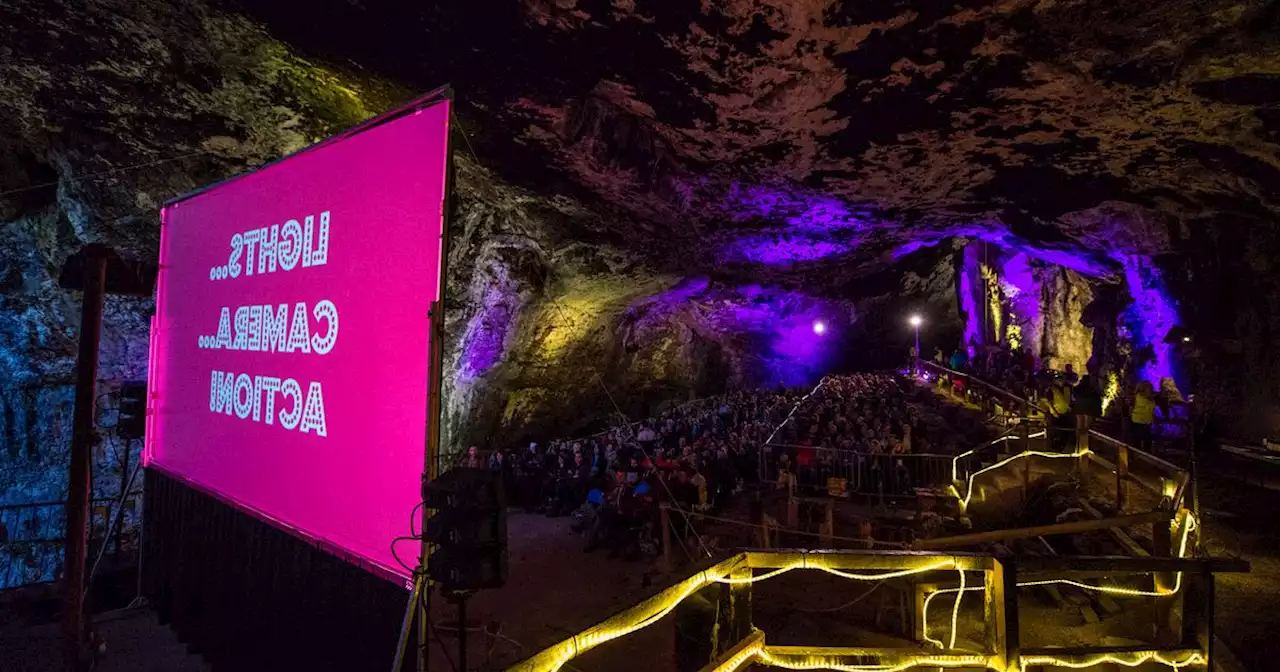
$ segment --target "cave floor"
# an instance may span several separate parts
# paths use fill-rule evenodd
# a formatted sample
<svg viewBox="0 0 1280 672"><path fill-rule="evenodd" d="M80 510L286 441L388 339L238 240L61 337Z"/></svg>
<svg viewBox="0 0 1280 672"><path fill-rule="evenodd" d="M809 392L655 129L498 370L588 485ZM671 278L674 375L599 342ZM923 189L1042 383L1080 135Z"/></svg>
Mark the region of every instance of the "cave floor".
<svg viewBox="0 0 1280 672"><path fill-rule="evenodd" d="M630 562L607 556L604 550L584 554L584 539L569 529L570 519L512 512L508 521L509 579L502 589L478 592L467 604L467 622L473 630L468 633L468 669L502 669L645 599L681 577L678 571L670 575L657 574L648 558ZM637 671L674 668L674 628L659 626L632 633L622 646L602 646L574 660L568 672L598 670ZM432 669L447 670L457 663L457 641L455 633L440 629L439 642L430 648ZM440 599L433 599L432 619L436 624L457 623L454 608ZM492 637L475 630L486 624L498 624L500 636Z"/></svg>
<svg viewBox="0 0 1280 672"><path fill-rule="evenodd" d="M1280 624L1280 611L1274 607L1280 602L1280 520L1275 513L1280 510L1280 491L1237 481L1235 467L1225 460L1215 456L1201 461L1200 488L1202 544L1212 556L1242 556L1252 564L1248 574L1222 574L1217 576L1216 634L1248 670L1275 669L1280 653L1280 639L1274 635Z"/></svg>
<svg viewBox="0 0 1280 672"><path fill-rule="evenodd" d="M96 672L203 672L199 656L188 653L186 646L180 643L172 630L160 624L154 612L144 609L107 611L94 617L95 628L105 642L106 650L94 668ZM33 626L17 626L0 629L0 668L8 672L59 672L63 671L61 623L46 623Z"/></svg>

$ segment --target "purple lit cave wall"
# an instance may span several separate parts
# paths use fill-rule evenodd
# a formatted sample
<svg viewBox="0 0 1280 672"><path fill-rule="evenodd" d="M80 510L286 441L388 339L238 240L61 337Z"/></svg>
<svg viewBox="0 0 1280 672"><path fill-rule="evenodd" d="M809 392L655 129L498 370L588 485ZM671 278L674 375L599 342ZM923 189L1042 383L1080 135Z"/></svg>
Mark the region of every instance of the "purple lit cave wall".
<svg viewBox="0 0 1280 672"><path fill-rule="evenodd" d="M1008 308L1009 317L1005 337L1013 345L1037 350L1044 333L1044 322L1042 310L1043 286L1029 256L1022 251L1010 254L999 264L998 271L1000 286ZM1074 364L1082 365L1083 361Z"/></svg>
<svg viewBox="0 0 1280 672"><path fill-rule="evenodd" d="M1147 380L1158 386L1163 378L1172 379L1186 392L1190 380L1179 371L1177 344L1166 342L1171 330L1181 324L1176 304L1170 297L1160 269L1149 256L1111 252L1101 259L1093 255L1073 255L1060 250L1046 250L1021 242L1011 249L987 241L984 237L965 244L956 290L964 316L965 338L981 343L1000 342L1029 349L1041 363L1057 370L1069 363L1082 372L1092 362L1095 374L1122 373L1127 381ZM1103 329L1104 351L1095 353L1095 329ZM1095 305L1095 297L1112 297Z"/></svg>
<svg viewBox="0 0 1280 672"><path fill-rule="evenodd" d="M0 399L6 462L0 466L0 493L26 500L60 498L78 320L78 296L55 287L60 263L85 242L103 242L140 259L156 258L159 203L291 153L446 81L488 83L460 89L446 305L445 446L506 445L602 427L620 410L634 419L674 402L739 386L809 383L829 371L902 367L913 338L907 316L920 312L925 354L967 343L1017 340L1051 366L1073 365L1158 381L1166 376L1229 415L1229 433L1280 436L1280 230L1275 226L1274 105L1216 101L1189 88L1194 77L1259 63L1209 52L1248 42L1218 38L1186 55L1151 45L1158 32L1130 24L1143 72L1169 72L1147 56L1186 64L1174 85L1153 86L1154 98L1054 67L1052 77L1008 78L990 68L1041 60L1034 54L981 55L983 35L1022 35L1001 48L1031 48L1027 24L1058 21L1062 6L1031 16L1017 7L966 18L955 53L922 71L900 72L892 63L912 63L934 20L880 21L857 50L822 40L861 33L832 12L757 14L754 3L687 3L693 10L596 10L611 3L515 3L498 17L479 5L447 13L406 3L337 3L303 26L279 3L237 3L263 15L250 18L204 2L19 0L0 6L3 44L40 66L18 63L0 79ZM151 305L146 301L108 305L103 379L142 378ZM1110 53L1057 42L1051 52L1100 74ZM372 36L401 25L411 39L332 40L357 26ZM880 59L883 67L845 69L830 53ZM601 58L600 67L547 72L544 63L571 63ZM1250 22L1247 13L1227 12L1237 24L1203 28L1227 34ZM592 45L616 38L629 48L597 53ZM813 54L775 47L813 42ZM157 49L119 50L118 44L162 45ZM1192 341L1166 338L1180 326ZM424 25L442 40L419 40ZM772 30L748 30L759 18Z"/></svg>
<svg viewBox="0 0 1280 672"><path fill-rule="evenodd" d="M986 334L984 327L988 310L985 298L985 289L981 275L979 257L980 245L966 245L961 255L961 263L957 276L957 296L964 327L963 342L952 347L968 346L970 344L981 344L985 342Z"/></svg>
<svg viewBox="0 0 1280 672"><path fill-rule="evenodd" d="M1131 338L1133 350L1131 361L1142 379L1150 381L1159 389L1161 381L1167 378L1175 380L1181 387L1186 385L1186 379L1175 375L1174 348L1168 341L1171 329L1179 324L1177 308L1168 295L1161 272L1150 260L1134 255L1121 257L1125 285L1132 301L1122 316L1123 324Z"/></svg>

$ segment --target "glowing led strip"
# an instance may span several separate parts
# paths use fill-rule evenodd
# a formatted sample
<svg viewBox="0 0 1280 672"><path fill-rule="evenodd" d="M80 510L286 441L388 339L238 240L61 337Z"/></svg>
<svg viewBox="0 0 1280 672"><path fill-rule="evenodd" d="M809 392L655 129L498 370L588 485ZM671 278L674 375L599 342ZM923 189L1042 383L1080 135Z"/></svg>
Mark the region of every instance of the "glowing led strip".
<svg viewBox="0 0 1280 672"><path fill-rule="evenodd" d="M723 577L713 580L720 583L731 584L749 584L768 579L791 571L800 567L797 564L792 566L787 566L770 571L760 575L741 578Z"/></svg>
<svg viewBox="0 0 1280 672"><path fill-rule="evenodd" d="M763 633L758 631L753 635L755 639L736 654L710 670L709 672L733 672L739 668L751 662L763 651L765 647Z"/></svg>
<svg viewBox="0 0 1280 672"><path fill-rule="evenodd" d="M766 445L772 443L773 439L797 411L803 403L816 393L826 384L828 377L824 376L814 388L807 394L799 400L796 403L783 421L778 425L765 442Z"/></svg>
<svg viewBox="0 0 1280 672"><path fill-rule="evenodd" d="M1008 441L1017 437L1012 434L1012 429L1010 432L987 443L953 457L952 468L952 482L959 481L958 470L958 461L991 446Z"/></svg>
<svg viewBox="0 0 1280 672"><path fill-rule="evenodd" d="M966 588L966 578L964 570L959 570L960 587L954 602L952 615L950 636L949 649L954 649L958 630L958 616L963 594Z"/></svg>
<svg viewBox="0 0 1280 672"><path fill-rule="evenodd" d="M861 574L844 571L828 566L823 557L804 554L799 560L758 576L735 578L728 575L736 569L739 557L698 573L675 587L661 602L657 611L632 623L610 627L597 626L574 636L530 659L527 669L554 672L586 650L644 628L669 614L688 596L712 583L747 584L775 577L795 569L815 569L853 580L871 581L903 577L957 566L955 557L945 558L925 567L874 574ZM843 665L835 663L830 656L810 655L797 661L772 655L761 639L715 668L715 672L729 672L754 659L765 664L795 670L830 669L840 672L899 672L918 666L941 667L992 667L990 659L982 656L914 657L898 665ZM1119 658L1114 654L1102 654L1086 663L1077 663L1051 656L1035 656L1023 658L1019 662L1023 671L1029 665L1047 665L1079 669L1106 663L1135 667L1146 662L1155 661L1175 669L1205 662L1204 656L1198 652L1181 661L1168 660L1156 651L1143 651L1130 658ZM1175 588L1167 592L1137 591L1118 587L1094 586L1064 579L1019 583L1018 587L1060 583L1075 585L1085 589L1124 595L1167 596L1180 591L1182 572L1178 572ZM928 605L939 593L985 590L985 587L966 587L964 571L960 570L960 588L937 590L925 598L922 611L924 639L941 647L943 643L928 636ZM1196 525L1194 516L1184 511L1184 527L1178 557L1185 557L1189 535ZM958 624L960 597L952 611L950 648L954 648ZM544 662L537 661L544 655L551 659Z"/></svg>
<svg viewBox="0 0 1280 672"><path fill-rule="evenodd" d="M1056 584L1072 585L1079 588L1108 594L1132 597L1165 597L1174 595L1180 592L1184 572L1177 572L1174 587L1168 590L1147 591L1113 586L1099 586L1066 579L1054 579L1016 583L1017 587L1026 587ZM963 571L961 574L961 587L942 589L930 593L925 599L922 606L922 632L925 640L942 648L955 648L955 634L958 621L958 606L961 598L957 596L956 605L953 609L951 625L951 647L944 647L942 642L929 636L928 609L933 598L942 593L960 593L985 589L985 587L965 587ZM1179 558L1185 558L1190 533L1197 525L1194 517L1188 510L1184 515L1184 525L1178 553Z"/></svg>
<svg viewBox="0 0 1280 672"><path fill-rule="evenodd" d="M806 670L827 669L842 672L899 672L920 666L939 667L991 667L989 658L985 656L914 656L896 665L848 665L836 663L836 656L811 654L803 656L788 656L780 657L776 655L766 646L758 653L757 660L766 665L795 670Z"/></svg>
<svg viewBox="0 0 1280 672"><path fill-rule="evenodd" d="M991 446L1002 443L1021 438L1011 433L1009 433L980 446L960 454L953 457L952 472L952 481L959 481L958 470L958 461ZM1047 429L1033 434L1029 434L1026 438L1041 438L1046 435Z"/></svg>
<svg viewBox="0 0 1280 672"><path fill-rule="evenodd" d="M1018 587L1054 584L1062 584L1075 586L1083 589L1124 596L1144 597L1164 597L1176 594L1180 591L1184 572L1177 572L1174 587L1168 590L1161 590L1149 591L1110 586L1097 586L1066 579L1052 579L1048 580L1018 583ZM1182 537L1177 557L1182 558L1186 557L1186 550L1190 533L1197 525L1193 516L1188 511L1185 515Z"/></svg>
<svg viewBox="0 0 1280 672"><path fill-rule="evenodd" d="M728 577L712 578L711 581L727 584L749 584L775 577L796 569L810 569L819 570L848 579L864 581L875 581L908 576L941 569L948 569L956 566L955 558L943 559L931 565L923 567L875 574L860 574L848 572L827 566L824 561L816 557L811 561L808 554L802 556L800 560L757 576L738 578Z"/></svg>
<svg viewBox="0 0 1280 672"><path fill-rule="evenodd" d="M928 609L930 603L935 596L944 593L964 592L985 590L985 587L969 587L961 589L956 588L942 589L932 592L925 598L922 609L922 632L925 640L936 645L940 648L947 648L941 640L934 639L929 636ZM953 610L953 614L951 627L951 631L954 635L958 621L958 610ZM953 636L951 648L954 648L954 638Z"/></svg>
<svg viewBox="0 0 1280 672"><path fill-rule="evenodd" d="M962 512L967 508L973 493L974 482L977 477L983 474L1006 465L1012 462L1023 458L1036 456L1050 458L1078 458L1093 452L1087 448L1071 453L1053 453L1041 451L1028 451L1012 456L980 470L970 475L967 480L967 493L960 501L960 508ZM954 485L950 487L952 491L958 499L959 494ZM1045 432L1039 432L1038 436L1043 436ZM1028 438L1038 438L1035 434ZM953 473L955 468L953 463Z"/></svg>
<svg viewBox="0 0 1280 672"><path fill-rule="evenodd" d="M607 626L608 621L573 636L536 655L520 668L545 672L553 672L560 669L563 665L587 650L639 630L668 614L689 595L712 583L714 579L729 573L736 564L736 558L710 569L702 571L658 595L663 598L657 605L657 611L632 623Z"/></svg>
<svg viewBox="0 0 1280 672"><path fill-rule="evenodd" d="M816 653L800 655L780 653L765 645L763 637L758 638L729 659L713 668L711 672L732 672L749 663L757 662L764 665L793 670L834 670L838 672L900 672L917 667L979 667L995 670L991 657L974 655L964 656L912 656L895 665L850 665L837 663L838 655ZM1168 659L1158 651L1150 650L1127 654L1105 653L1079 663L1053 656L1023 656L1018 661L1019 669L1024 672L1030 666L1044 665L1074 669L1083 669L1109 663L1129 667L1135 667L1151 662L1160 663L1176 670L1193 665L1203 665L1207 660L1201 652L1195 652L1180 660Z"/></svg>
<svg viewBox="0 0 1280 672"><path fill-rule="evenodd" d="M885 573L865 575L848 572L826 566L810 567L822 570L828 573L850 579L868 581L903 577L935 570L948 568L957 565L953 557L925 567L908 570L902 570Z"/></svg>
<svg viewBox="0 0 1280 672"><path fill-rule="evenodd" d="M984 656L912 656L896 665L847 665L836 662L838 656L816 653L801 656L776 653L761 637L730 658L714 668L711 672L732 672L749 663L756 662L769 666L794 670L808 670L827 669L842 672L900 672L917 667L979 667L994 669L991 658ZM1167 659L1159 651L1151 650L1126 654L1105 653L1080 663L1052 656L1026 656L1019 659L1019 669L1025 671L1030 666L1044 665L1074 669L1083 669L1109 663L1129 667L1135 667L1150 662L1158 662L1174 669L1203 664L1207 661L1202 653L1196 652L1180 660Z"/></svg>
<svg viewBox="0 0 1280 672"><path fill-rule="evenodd" d="M733 571L732 562L722 563L711 569L702 571L673 588L678 588L664 598L659 609L648 616L630 623L606 627L602 624L578 634L543 652L551 659L544 664L532 660L529 669L551 672L558 670L567 662L587 650L644 628L666 616L688 596L713 583L738 584L748 584L774 577L796 569L816 569L852 580L873 581L903 577L956 566L955 557L943 558L929 566L875 574L860 574L842 571L827 565L825 557L803 554L801 558L783 567L753 577L735 578L728 575Z"/></svg>
<svg viewBox="0 0 1280 672"><path fill-rule="evenodd" d="M1117 654L1101 654L1094 658L1078 663L1051 656L1028 656L1020 658L1020 668L1024 671L1030 666L1045 665L1075 669L1083 669L1106 663L1115 664L1127 667L1136 667L1151 661L1163 664L1176 670L1187 666L1204 664L1208 661L1203 654L1198 652L1190 654L1187 658L1180 660L1171 660L1164 657L1157 651L1147 651L1135 652L1129 657L1121 657Z"/></svg>

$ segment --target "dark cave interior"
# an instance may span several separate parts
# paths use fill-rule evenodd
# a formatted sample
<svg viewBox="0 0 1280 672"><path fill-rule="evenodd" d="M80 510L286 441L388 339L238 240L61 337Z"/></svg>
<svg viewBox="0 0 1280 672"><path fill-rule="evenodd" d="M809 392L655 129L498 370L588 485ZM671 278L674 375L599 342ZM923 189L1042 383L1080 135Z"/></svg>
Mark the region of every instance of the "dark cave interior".
<svg viewBox="0 0 1280 672"><path fill-rule="evenodd" d="M68 436L78 296L57 289L56 270L82 243L103 241L136 258L155 258L159 203L298 149L447 81L457 90L456 185L447 295L446 447L502 445L587 431L620 410L635 418L664 403L736 387L810 384L828 372L901 367L913 338L906 316L920 313L924 354L969 343L1020 343L1053 368L1069 363L1113 385L1172 377L1183 392L1224 413L1230 434L1255 440L1280 429L1276 212L1280 196L1280 63L1277 4L1216 2L930 2L532 0L416 6L366 1L170 3L112 0L81 9L68 2L0 2L0 215L4 260L0 352L4 434L10 455L55 455ZM102 378L113 381L144 378L150 300L115 299L108 306ZM24 484L24 496L56 495L59 483Z"/></svg>

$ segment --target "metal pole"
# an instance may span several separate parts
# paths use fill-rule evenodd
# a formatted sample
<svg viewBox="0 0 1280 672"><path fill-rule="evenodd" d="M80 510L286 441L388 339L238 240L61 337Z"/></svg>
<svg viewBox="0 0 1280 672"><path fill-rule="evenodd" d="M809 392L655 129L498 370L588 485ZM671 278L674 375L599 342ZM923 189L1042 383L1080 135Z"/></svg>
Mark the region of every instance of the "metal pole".
<svg viewBox="0 0 1280 672"><path fill-rule="evenodd" d="M132 485L132 475L129 470L129 454L132 444L132 439L127 439L121 460L121 480L120 478L122 499L121 507L123 507L124 499ZM118 537L116 543L116 553L120 552ZM109 529L107 540L104 540L104 546L110 538L111 531ZM92 572L89 577L89 581L92 582L93 578Z"/></svg>
<svg viewBox="0 0 1280 672"><path fill-rule="evenodd" d="M459 655L459 672L467 672L467 641L466 606L467 595L462 595L457 603L458 629Z"/></svg>
<svg viewBox="0 0 1280 672"><path fill-rule="evenodd" d="M413 608L417 610L417 637L418 641L417 662L417 672L428 672L430 667L429 660L429 639L430 615L429 611L431 584L429 577L425 574L426 566L424 560L420 567L421 575L417 582L416 592L420 593ZM403 672L398 667L394 672ZM426 519L423 523L425 535Z"/></svg>
<svg viewBox="0 0 1280 672"><path fill-rule="evenodd" d="M919 364L921 356L919 334L919 325L915 325L915 360L914 365L917 376L920 372L920 368Z"/></svg>
<svg viewBox="0 0 1280 672"><path fill-rule="evenodd" d="M92 450L95 438L94 425L98 355L106 277L106 259L100 254L91 254L85 259L81 319L69 478L64 551L65 588L64 593L64 669L70 672L79 672L88 668L85 645L86 627L84 610L87 545L87 526L90 502Z"/></svg>
<svg viewBox="0 0 1280 672"><path fill-rule="evenodd" d="M96 575L97 570L105 554L109 543L112 537L116 535L117 553L120 553L120 541L117 533L120 527L124 508L136 476L141 467L139 462L124 483L124 489L111 519L110 526L106 531L106 535L101 543L89 572L84 591L87 593ZM141 556L141 551L139 547L139 560Z"/></svg>

